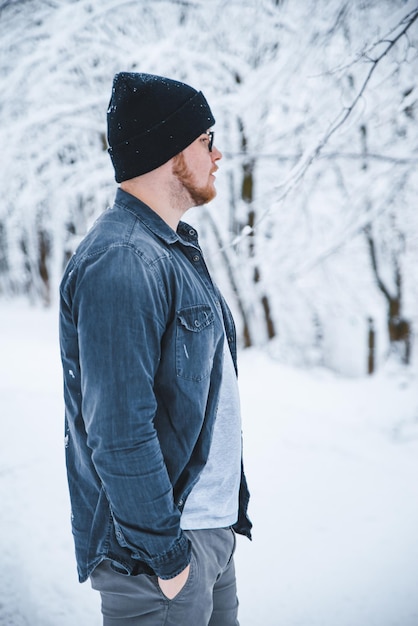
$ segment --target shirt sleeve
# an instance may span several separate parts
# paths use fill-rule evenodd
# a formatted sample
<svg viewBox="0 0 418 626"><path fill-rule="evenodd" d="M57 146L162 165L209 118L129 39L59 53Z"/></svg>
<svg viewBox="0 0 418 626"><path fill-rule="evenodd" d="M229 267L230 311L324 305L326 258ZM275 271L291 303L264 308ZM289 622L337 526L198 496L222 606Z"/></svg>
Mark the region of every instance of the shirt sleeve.
<svg viewBox="0 0 418 626"><path fill-rule="evenodd" d="M160 358L161 340L166 327L169 306L163 285L155 264L148 263L130 246L116 246L90 260L79 273L73 301L74 316L78 334L82 397L82 412L93 462L110 504L117 539L121 545L131 550L132 557L144 561L162 578L172 578L184 569L190 560L190 545L180 528L180 513L174 502L171 484L154 425L156 402L153 386Z"/></svg>

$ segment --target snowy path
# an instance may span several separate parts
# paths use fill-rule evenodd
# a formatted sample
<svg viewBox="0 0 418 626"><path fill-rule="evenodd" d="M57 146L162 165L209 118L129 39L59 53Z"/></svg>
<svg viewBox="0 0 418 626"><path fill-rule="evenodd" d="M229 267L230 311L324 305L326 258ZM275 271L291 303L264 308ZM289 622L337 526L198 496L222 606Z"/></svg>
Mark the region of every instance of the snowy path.
<svg viewBox="0 0 418 626"><path fill-rule="evenodd" d="M241 354L240 382L242 393L246 464L252 494L253 542L239 538L236 558L240 593L242 626L418 626L418 380L410 374L380 375L371 380L346 381L323 372L301 372L275 364L255 350ZM69 508L63 461L61 378L56 334L56 313L5 303L0 304L0 503L0 626L100 626L99 600L88 584L78 585L69 522Z"/></svg>

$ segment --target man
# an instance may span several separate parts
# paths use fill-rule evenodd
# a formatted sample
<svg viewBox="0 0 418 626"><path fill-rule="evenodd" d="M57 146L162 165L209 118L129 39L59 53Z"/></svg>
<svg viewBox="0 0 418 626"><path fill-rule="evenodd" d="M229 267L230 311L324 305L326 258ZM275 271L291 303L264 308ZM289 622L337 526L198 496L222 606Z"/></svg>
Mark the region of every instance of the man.
<svg viewBox="0 0 418 626"><path fill-rule="evenodd" d="M70 261L61 283L60 334L66 413L66 455L76 553L80 582L90 577L93 588L101 592L104 626L237 626L237 603L233 557L235 532L250 536L251 525L246 514L249 496L242 467L240 414L236 377L236 350L234 325L228 307L208 273L194 229L179 220L188 208L209 202L215 195L215 173L222 155L213 143L213 115L202 93L183 83L148 74L120 73L115 76L108 112L108 143L118 188L114 205L99 218Z"/></svg>

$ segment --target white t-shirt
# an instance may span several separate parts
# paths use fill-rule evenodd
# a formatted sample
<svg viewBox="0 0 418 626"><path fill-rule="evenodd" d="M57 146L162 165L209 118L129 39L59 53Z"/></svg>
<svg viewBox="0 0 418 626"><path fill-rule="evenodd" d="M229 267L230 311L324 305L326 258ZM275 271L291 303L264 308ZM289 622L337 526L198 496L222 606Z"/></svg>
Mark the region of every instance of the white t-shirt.
<svg viewBox="0 0 418 626"><path fill-rule="evenodd" d="M227 527L233 525L237 521L238 513L238 502L241 472L241 454L242 450L240 405L237 379L231 354L225 337L222 376L218 408L214 426L213 436L207 462L201 473L198 481L194 486L186 502L181 519L181 529L186 530L192 530Z"/></svg>

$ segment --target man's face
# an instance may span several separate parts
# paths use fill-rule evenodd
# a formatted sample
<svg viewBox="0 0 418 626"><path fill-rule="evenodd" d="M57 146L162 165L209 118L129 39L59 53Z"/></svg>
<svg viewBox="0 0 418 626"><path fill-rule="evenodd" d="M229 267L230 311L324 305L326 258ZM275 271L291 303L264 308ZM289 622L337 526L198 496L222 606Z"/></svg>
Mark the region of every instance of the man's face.
<svg viewBox="0 0 418 626"><path fill-rule="evenodd" d="M200 206L211 201L216 196L215 179L214 173L219 169L216 163L223 156L215 146L212 146L212 152L209 151L209 137L207 133L204 133L173 159L173 173L181 184L184 190L189 196L193 206Z"/></svg>

